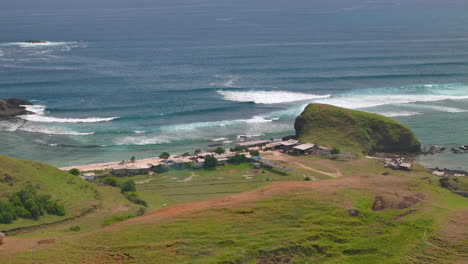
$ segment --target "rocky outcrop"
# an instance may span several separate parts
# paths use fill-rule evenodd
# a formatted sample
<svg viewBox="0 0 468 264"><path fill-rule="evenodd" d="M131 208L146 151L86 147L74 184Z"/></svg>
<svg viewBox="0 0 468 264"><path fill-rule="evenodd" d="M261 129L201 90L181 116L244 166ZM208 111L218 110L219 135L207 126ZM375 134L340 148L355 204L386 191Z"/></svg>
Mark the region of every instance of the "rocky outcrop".
<svg viewBox="0 0 468 264"><path fill-rule="evenodd" d="M330 105L320 104L309 104L295 122L296 137L303 143L314 143L322 146L333 147L358 153L367 154L378 152L389 152L398 153L419 152L421 145L411 130L406 126L389 118L376 114L342 108Z"/></svg>
<svg viewBox="0 0 468 264"><path fill-rule="evenodd" d="M31 114L31 112L27 111L25 107L22 105L33 105L33 104L25 100L16 98L12 98L10 99L0 99L0 118L3 117L9 117L28 114Z"/></svg>

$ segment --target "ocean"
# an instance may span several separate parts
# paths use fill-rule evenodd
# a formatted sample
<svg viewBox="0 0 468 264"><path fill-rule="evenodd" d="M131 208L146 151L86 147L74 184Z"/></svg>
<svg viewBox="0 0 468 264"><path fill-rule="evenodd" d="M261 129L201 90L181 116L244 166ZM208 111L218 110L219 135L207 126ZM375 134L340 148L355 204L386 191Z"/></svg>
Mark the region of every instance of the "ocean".
<svg viewBox="0 0 468 264"><path fill-rule="evenodd" d="M442 145L450 148L468 144L468 7L467 1L427 1L423 4L418 1L332 1L326 4L313 1L207 1L178 1L137 1L135 5L99 6L33 6L21 9L14 7L0 10L0 98L23 98L36 104L29 109L37 114L0 122L0 153L15 157L36 160L59 166L64 166L158 156L163 151L178 154L213 144L231 145L241 135L254 135L258 138L274 138L294 133L294 119L308 103L317 102L377 113L390 117L411 127L423 144ZM420 161L425 165L468 170L468 154L453 154L447 151L437 155L423 156ZM33 39L48 41L40 44L26 44L21 41Z"/></svg>

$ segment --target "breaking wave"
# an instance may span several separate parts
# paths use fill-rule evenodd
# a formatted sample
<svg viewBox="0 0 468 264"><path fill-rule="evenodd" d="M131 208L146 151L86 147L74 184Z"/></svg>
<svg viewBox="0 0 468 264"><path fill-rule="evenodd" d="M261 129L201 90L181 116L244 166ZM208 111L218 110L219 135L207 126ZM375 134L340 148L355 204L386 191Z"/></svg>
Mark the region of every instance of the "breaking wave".
<svg viewBox="0 0 468 264"><path fill-rule="evenodd" d="M51 135L77 135L75 136L93 135L95 132L81 132L66 130L62 129L36 125L28 123L24 121L15 121L0 121L0 131L4 131L11 132L20 131L33 133L37 133Z"/></svg>
<svg viewBox="0 0 468 264"><path fill-rule="evenodd" d="M45 112L46 106L44 105L25 105L26 110L35 113L31 115L26 115L18 116L22 119L29 121L37 122L52 123L87 123L108 122L113 120L119 117L111 117L103 118L99 117L79 118L62 118L45 116Z"/></svg>
<svg viewBox="0 0 468 264"><path fill-rule="evenodd" d="M221 95L222 95L224 100L239 102L253 102L257 104L273 104L286 103L298 101L311 100L323 98L327 98L331 96L330 94L322 95L303 93L284 91L216 91Z"/></svg>

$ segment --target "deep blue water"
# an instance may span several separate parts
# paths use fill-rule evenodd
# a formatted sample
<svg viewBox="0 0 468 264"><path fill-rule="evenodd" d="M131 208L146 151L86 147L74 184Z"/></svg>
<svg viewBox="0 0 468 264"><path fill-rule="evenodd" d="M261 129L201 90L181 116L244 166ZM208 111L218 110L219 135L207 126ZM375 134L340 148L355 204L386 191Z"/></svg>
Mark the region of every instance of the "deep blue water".
<svg viewBox="0 0 468 264"><path fill-rule="evenodd" d="M38 114L11 121L0 121L0 153L12 156L43 161L60 166L126 159L133 155L139 158L155 156L163 151L178 153L213 144L213 140L235 141L238 134L252 134L273 137L292 133L294 119L308 102L319 102L384 114L410 126L423 143L454 146L468 143L468 10L466 1L336 1L321 4L314 1L181 1L138 1L133 5L120 1L112 5L103 1L82 3L69 6L48 0L42 4L21 5L12 3L0 12L0 98L16 97L32 100ZM437 166L468 169L468 155L445 154L427 157L424 161ZM19 42L31 39L50 41L44 45L26 45Z"/></svg>

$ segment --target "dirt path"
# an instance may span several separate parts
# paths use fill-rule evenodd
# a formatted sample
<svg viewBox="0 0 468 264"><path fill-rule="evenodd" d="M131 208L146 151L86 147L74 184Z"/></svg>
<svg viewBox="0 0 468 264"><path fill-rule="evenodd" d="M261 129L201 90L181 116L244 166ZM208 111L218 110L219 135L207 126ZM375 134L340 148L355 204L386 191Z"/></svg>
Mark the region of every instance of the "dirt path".
<svg viewBox="0 0 468 264"><path fill-rule="evenodd" d="M200 176L198 175L193 172L192 172L190 176L183 180L179 180L179 182L187 182L192 180L194 178L192 177Z"/></svg>
<svg viewBox="0 0 468 264"><path fill-rule="evenodd" d="M340 170L336 168L332 168L337 172L333 173L327 172L312 168L312 167L303 164L297 161L298 159L292 156L281 153L277 151L269 152L273 154L270 156L265 156L264 159L278 161L283 161L289 163L294 164L304 169L319 173L335 178L343 176Z"/></svg>
<svg viewBox="0 0 468 264"><path fill-rule="evenodd" d="M295 162L293 163L304 169L306 169L315 172L323 174L334 178L343 176L341 172L337 169L336 168L336 173L331 173L322 171L315 169L312 168L303 164L298 162Z"/></svg>

